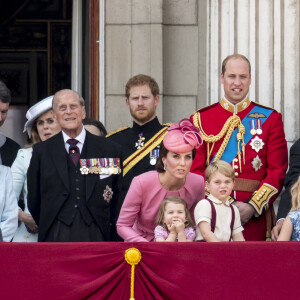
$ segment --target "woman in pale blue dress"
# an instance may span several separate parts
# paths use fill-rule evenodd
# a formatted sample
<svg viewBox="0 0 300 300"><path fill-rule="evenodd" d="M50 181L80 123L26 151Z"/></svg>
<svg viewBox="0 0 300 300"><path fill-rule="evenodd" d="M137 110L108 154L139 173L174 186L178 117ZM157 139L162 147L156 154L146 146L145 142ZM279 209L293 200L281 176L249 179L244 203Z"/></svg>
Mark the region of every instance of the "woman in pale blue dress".
<svg viewBox="0 0 300 300"><path fill-rule="evenodd" d="M24 204L24 212L20 207L19 210L18 219L20 224L14 236L13 242L37 242L38 228L35 222L29 212L27 204L27 172L32 154L32 145L39 142L44 141L50 138L61 130L59 125L53 116L52 103L53 95L38 102L27 111L26 115L27 121L24 128L24 132L27 131L29 137L32 141L32 143L23 149L20 149L14 162L11 168L13 177L13 185L16 196L18 197L23 190Z"/></svg>
<svg viewBox="0 0 300 300"><path fill-rule="evenodd" d="M282 226L282 228L279 236L277 240L278 241L300 241L300 175L296 183L292 186L291 190L292 202L292 206L291 210L288 214Z"/></svg>

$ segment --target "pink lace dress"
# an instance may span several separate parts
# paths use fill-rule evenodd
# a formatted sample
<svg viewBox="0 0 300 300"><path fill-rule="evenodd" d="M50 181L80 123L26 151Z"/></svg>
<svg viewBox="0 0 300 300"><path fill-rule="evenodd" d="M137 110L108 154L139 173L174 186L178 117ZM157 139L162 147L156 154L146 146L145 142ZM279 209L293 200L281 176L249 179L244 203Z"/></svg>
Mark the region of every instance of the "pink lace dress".
<svg viewBox="0 0 300 300"><path fill-rule="evenodd" d="M169 231L163 227L159 225L157 227L156 225L154 232L154 236L155 240L158 238L168 239L167 238L169 234ZM184 229L185 235L187 240L189 240L194 241L196 236L195 234L195 230L192 227L188 227ZM177 239L176 237L176 241L178 241Z"/></svg>

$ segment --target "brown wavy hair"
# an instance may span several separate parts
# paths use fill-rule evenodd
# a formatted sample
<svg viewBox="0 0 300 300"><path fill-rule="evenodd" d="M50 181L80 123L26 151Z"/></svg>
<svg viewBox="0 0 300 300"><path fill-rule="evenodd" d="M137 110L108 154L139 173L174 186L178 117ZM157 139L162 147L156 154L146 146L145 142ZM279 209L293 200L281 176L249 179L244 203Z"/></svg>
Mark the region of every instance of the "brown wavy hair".
<svg viewBox="0 0 300 300"><path fill-rule="evenodd" d="M37 121L38 117L34 122L31 129L31 138L27 141L29 142L25 144L24 148L29 148L33 146L35 144L41 142L41 140L38 133L37 128Z"/></svg>
<svg viewBox="0 0 300 300"><path fill-rule="evenodd" d="M162 226L167 229L166 224L163 222L165 210L167 203L171 203L182 204L184 207L186 217L185 228L190 227L194 227L194 224L190 215L190 213L187 207L186 201L182 198L178 196L171 196L165 199L161 202L158 214L156 221L156 224Z"/></svg>
<svg viewBox="0 0 300 300"><path fill-rule="evenodd" d="M169 151L169 150L166 149L163 143L164 142L161 142L159 150L159 156L156 163L156 171L160 173L161 173L165 172L164 167L163 160L161 159L166 157ZM192 151L192 159L194 160L196 154L196 150L195 147Z"/></svg>

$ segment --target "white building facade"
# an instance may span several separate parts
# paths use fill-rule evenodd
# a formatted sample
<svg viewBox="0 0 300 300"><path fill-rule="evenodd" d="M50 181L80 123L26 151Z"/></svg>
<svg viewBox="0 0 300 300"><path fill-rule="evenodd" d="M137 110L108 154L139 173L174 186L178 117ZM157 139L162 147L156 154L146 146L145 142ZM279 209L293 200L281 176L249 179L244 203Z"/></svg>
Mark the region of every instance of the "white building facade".
<svg viewBox="0 0 300 300"><path fill-rule="evenodd" d="M86 17L82 13L82 6L88 4L82 0L73 0L72 43L72 88L82 93L83 75L87 68L83 68L83 61L91 69L98 67L97 80L93 74L87 81L92 82L89 92L97 90L93 97L89 95L95 105L89 107L91 112L104 123L109 132L131 124L131 118L125 103L125 84L130 77L140 73L148 74L156 79L160 87L161 99L157 112L160 122L177 122L182 118L190 116L195 110L219 101L223 95L223 89L220 83L221 62L226 56L235 53L241 53L248 57L252 66L252 82L249 96L251 100L274 108L283 114L286 138L289 146L300 137L299 87L300 53L299 48L300 0L89 0L90 7L96 6L97 36L90 39L90 48L96 44L98 63L87 63L81 48L83 38L86 33L81 29ZM14 115L11 111L1 131L17 140L22 131L25 113L15 108ZM90 22L90 31L94 30L94 23Z"/></svg>
<svg viewBox="0 0 300 300"><path fill-rule="evenodd" d="M249 96L251 100L273 107L283 115L286 137L290 145L300 137L299 110L299 21L300 4L298 0L158 0L104 0L105 12L100 11L100 17L105 18L105 54L100 61L100 69L104 70L105 77L101 79L105 88L105 100L98 110L105 111L105 122L108 132L132 123L124 99L124 86L130 77L139 73L149 74L157 80L161 91L161 101L158 111L158 117L163 122L176 122L184 117L189 117L195 110L216 102L223 96L223 89L220 83L221 62L226 56L233 53L241 53L248 57L252 66L252 82Z"/></svg>

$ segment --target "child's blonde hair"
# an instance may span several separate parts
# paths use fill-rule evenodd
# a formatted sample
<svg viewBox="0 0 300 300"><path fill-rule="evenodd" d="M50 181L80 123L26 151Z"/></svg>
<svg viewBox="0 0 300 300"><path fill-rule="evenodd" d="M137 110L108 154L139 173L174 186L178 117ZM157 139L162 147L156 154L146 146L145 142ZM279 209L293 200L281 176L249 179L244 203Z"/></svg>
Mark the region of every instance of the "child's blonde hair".
<svg viewBox="0 0 300 300"><path fill-rule="evenodd" d="M234 182L235 176L235 172L231 165L228 163L222 160L218 160L218 161L213 162L206 168L205 173L205 180L209 183L213 175L217 172L219 172L225 176L231 178Z"/></svg>
<svg viewBox="0 0 300 300"><path fill-rule="evenodd" d="M192 220L188 209L185 200L180 197L176 196L171 196L165 199L161 202L158 214L156 221L156 224L164 227L167 229L165 224L164 223L164 218L165 208L167 204L167 203L171 203L182 204L184 207L186 218L185 227L193 227L194 225Z"/></svg>
<svg viewBox="0 0 300 300"><path fill-rule="evenodd" d="M300 210L300 176L299 176L297 181L294 184L291 189L292 205L291 211L298 210Z"/></svg>

